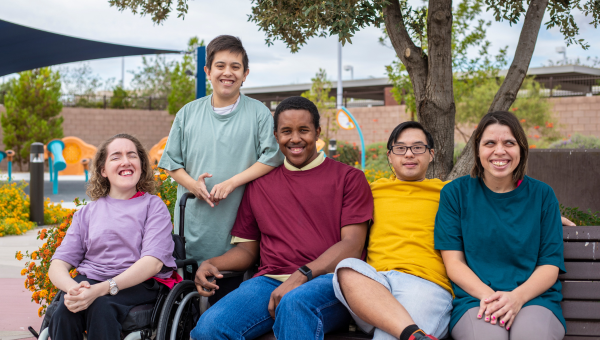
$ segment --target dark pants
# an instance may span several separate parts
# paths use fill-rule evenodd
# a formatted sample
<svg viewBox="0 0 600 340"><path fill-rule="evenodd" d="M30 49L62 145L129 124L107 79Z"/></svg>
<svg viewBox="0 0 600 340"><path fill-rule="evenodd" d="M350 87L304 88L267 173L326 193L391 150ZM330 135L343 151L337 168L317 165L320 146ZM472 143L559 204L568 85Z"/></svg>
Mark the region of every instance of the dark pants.
<svg viewBox="0 0 600 340"><path fill-rule="evenodd" d="M64 303L65 298L61 297L59 305L52 316L49 325L49 335L52 340L83 340L83 332L87 330L87 340L115 340L121 338L121 325L132 308L138 305L153 303L156 299L159 291L159 284L153 279L123 290L114 296L105 295L98 298L85 310L75 313L68 310ZM93 285L101 282L89 279L83 275L79 275L74 278L77 282L86 281Z"/></svg>

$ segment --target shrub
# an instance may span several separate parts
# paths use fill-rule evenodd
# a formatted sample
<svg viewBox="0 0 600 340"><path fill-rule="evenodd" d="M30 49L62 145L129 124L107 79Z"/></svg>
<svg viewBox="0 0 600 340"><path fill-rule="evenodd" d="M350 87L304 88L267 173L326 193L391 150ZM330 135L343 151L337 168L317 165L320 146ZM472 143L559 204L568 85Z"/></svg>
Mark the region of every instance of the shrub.
<svg viewBox="0 0 600 340"><path fill-rule="evenodd" d="M564 139L560 141L555 142L549 145L549 148L560 149L600 149L600 138L593 136L587 136L577 133L568 139Z"/></svg>
<svg viewBox="0 0 600 340"><path fill-rule="evenodd" d="M29 221L29 198L23 190L28 184L23 181L21 182L14 182L10 183L4 182L0 184L0 236L11 235L18 235L23 234L34 228L36 224L33 222Z"/></svg>
<svg viewBox="0 0 600 340"><path fill-rule="evenodd" d="M159 196L167 206L171 216L171 222L174 223L174 213L175 203L177 199L177 188L178 184L162 169L157 169L156 165L152 167L155 169L155 179L158 183L157 188L157 196Z"/></svg>
<svg viewBox="0 0 600 340"><path fill-rule="evenodd" d="M59 209L54 206L50 210L54 212L58 215L49 217L58 224L53 227L41 229L38 233L37 239L42 240L47 240L41 247L31 253L27 251L23 254L19 250L15 255L16 260L29 259L25 264L25 268L21 270L21 275L26 276L24 286L32 292L32 301L39 305L38 314L40 317L44 314L48 304L52 301L58 290L50 281L48 277L48 272L51 258L65 236L66 232L72 221L72 219L75 209ZM70 271L72 277L77 276L76 269ZM74 199L77 205L85 204L85 202L80 203L78 199ZM36 264L35 260L40 260L39 264Z"/></svg>
<svg viewBox="0 0 600 340"><path fill-rule="evenodd" d="M573 222L578 226L600 226L600 212L592 213L589 208L587 213L582 211L577 208L564 207L562 204L558 207L560 208L561 215L567 218Z"/></svg>

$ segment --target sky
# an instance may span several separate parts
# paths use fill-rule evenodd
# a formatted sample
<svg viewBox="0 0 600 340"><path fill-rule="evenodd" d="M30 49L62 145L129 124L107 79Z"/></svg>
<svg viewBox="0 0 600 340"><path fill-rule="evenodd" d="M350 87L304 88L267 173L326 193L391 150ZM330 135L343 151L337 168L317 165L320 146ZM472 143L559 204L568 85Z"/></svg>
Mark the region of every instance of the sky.
<svg viewBox="0 0 600 340"><path fill-rule="evenodd" d="M280 40L268 48L265 44L265 34L253 23L246 19L251 10L251 0L223 0L219 1L197 0L189 1L189 10L184 20L173 14L161 25L154 24L150 18L132 14L129 10L121 12L110 6L107 0L0 0L0 19L35 28L66 35L105 42L144 47L185 50L190 37L197 36L207 42L219 34L230 34L240 37L247 51L250 61L250 74L244 86L250 87L308 83L320 67L324 68L332 81L337 79L337 38L312 38L299 52L292 54ZM355 79L386 77L385 66L394 61L395 53L391 48L380 45L378 38L382 35L381 28L369 27L358 32L353 39L353 43L343 47L343 65L352 65ZM563 57L555 52L555 48L566 45L558 28L547 30L542 26L530 67L539 67L550 59L557 60ZM511 26L503 22L493 22L488 31L488 39L492 44L491 51L496 52L499 48L507 46L509 60L516 49L521 24ZM585 52L580 46L567 46L567 57L572 58L600 57L600 45L593 42L598 31L587 23L591 20L580 15L575 18L580 27L580 37L586 39L592 47ZM120 82L122 57L88 61L93 73L104 79L113 78ZM141 56L125 57L125 84L127 89L133 76L129 71L138 69L142 64ZM344 79L350 79L352 74L348 71L342 71ZM182 56L172 55L167 60L179 60ZM491 14L485 13L483 19L492 20ZM78 67L78 62L60 66ZM11 75L0 81L6 81Z"/></svg>

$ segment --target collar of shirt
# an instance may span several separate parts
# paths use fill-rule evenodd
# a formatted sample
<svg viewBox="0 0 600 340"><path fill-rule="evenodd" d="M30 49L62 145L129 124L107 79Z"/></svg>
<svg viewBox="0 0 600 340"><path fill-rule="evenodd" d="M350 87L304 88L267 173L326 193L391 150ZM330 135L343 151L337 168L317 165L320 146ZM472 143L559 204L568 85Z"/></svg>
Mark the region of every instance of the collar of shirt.
<svg viewBox="0 0 600 340"><path fill-rule="evenodd" d="M290 164L287 160L287 157L284 161L284 165L287 170L294 171L303 171L310 170L314 168L315 168L323 163L325 159L325 155L323 151L321 151L317 157L311 162L305 166L301 168L298 168Z"/></svg>

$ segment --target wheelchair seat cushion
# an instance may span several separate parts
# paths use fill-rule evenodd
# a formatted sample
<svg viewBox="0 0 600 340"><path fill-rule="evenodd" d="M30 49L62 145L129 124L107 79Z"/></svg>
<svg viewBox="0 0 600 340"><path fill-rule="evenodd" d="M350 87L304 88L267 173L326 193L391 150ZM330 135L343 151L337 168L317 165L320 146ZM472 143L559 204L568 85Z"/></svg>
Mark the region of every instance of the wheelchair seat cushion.
<svg viewBox="0 0 600 340"><path fill-rule="evenodd" d="M146 327L150 325L151 321L151 318L154 306L153 304L146 304L133 307L128 314L122 324L122 330L125 332L139 330Z"/></svg>

